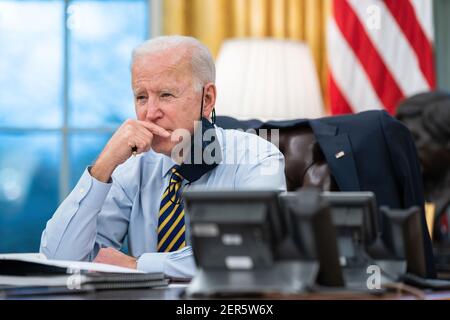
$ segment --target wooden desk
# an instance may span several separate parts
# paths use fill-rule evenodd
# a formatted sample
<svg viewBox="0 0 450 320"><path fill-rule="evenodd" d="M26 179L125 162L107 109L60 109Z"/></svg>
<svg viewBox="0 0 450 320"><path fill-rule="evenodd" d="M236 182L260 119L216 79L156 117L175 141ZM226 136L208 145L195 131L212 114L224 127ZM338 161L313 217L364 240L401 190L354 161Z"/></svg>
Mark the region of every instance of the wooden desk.
<svg viewBox="0 0 450 320"><path fill-rule="evenodd" d="M176 284L172 284L167 287L162 288L146 289L118 290L105 290L88 293L53 295L28 296L9 298L10 299L17 299L62 300L181 300L183 299L192 300L183 296L183 292L187 285ZM426 300L450 300L450 291L444 291L440 292L427 292L421 297L406 293L390 293L379 296L361 293L335 292L337 293L309 293L294 295L270 295L256 298L256 299L267 300L418 300L422 298ZM242 297L237 297L234 299L245 299ZM248 297L254 300L255 297Z"/></svg>

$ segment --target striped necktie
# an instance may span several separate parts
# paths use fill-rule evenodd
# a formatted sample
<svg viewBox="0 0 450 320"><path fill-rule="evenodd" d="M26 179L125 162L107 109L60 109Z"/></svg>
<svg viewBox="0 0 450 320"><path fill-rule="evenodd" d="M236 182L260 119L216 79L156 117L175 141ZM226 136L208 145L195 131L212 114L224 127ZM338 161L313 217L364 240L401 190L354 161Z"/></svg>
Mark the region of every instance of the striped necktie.
<svg viewBox="0 0 450 320"><path fill-rule="evenodd" d="M164 193L161 200L158 222L158 239L157 252L169 252L178 250L186 246L185 237L185 229L184 208L181 196L181 187L183 178L178 171L180 165L176 165L171 168L171 175L169 184Z"/></svg>

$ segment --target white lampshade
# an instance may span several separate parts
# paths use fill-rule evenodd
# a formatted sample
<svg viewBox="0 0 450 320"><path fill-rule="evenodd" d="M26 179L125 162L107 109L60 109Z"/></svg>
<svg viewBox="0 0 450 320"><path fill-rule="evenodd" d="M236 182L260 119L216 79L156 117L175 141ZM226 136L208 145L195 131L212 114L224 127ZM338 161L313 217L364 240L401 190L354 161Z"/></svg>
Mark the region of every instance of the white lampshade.
<svg viewBox="0 0 450 320"><path fill-rule="evenodd" d="M295 41L268 39L234 39L225 41L222 46L216 61L217 71L217 93L216 110L218 115L231 116L240 119L281 120L301 118L316 118L324 115L322 98L316 70L313 59L308 46L304 43Z"/></svg>

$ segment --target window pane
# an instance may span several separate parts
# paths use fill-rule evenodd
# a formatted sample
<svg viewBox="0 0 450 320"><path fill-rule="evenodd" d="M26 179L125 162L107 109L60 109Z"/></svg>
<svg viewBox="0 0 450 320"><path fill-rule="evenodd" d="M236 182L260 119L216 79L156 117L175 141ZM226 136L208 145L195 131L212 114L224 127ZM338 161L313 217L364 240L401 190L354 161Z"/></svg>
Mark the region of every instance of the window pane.
<svg viewBox="0 0 450 320"><path fill-rule="evenodd" d="M93 163L104 147L112 134L106 133L77 133L71 135L69 143L70 143L70 161L71 165L70 174L70 188L73 189L87 166Z"/></svg>
<svg viewBox="0 0 450 320"><path fill-rule="evenodd" d="M63 24L63 1L0 1L0 126L59 127L62 122L62 72Z"/></svg>
<svg viewBox="0 0 450 320"><path fill-rule="evenodd" d="M70 45L70 69L69 78L70 88L69 95L71 110L69 119L72 126L81 127L110 126L116 126L125 119L134 117L134 109L131 88L129 67L131 52L134 47L145 39L147 31L147 1L116 1L112 2L100 1L73 1L68 10L69 15L68 25L71 30Z"/></svg>
<svg viewBox="0 0 450 320"><path fill-rule="evenodd" d="M3 133L0 137L0 244L0 252L38 252L41 233L45 226L46 221L51 217L58 204L58 179L60 164L61 142L60 135L56 133L10 134Z"/></svg>

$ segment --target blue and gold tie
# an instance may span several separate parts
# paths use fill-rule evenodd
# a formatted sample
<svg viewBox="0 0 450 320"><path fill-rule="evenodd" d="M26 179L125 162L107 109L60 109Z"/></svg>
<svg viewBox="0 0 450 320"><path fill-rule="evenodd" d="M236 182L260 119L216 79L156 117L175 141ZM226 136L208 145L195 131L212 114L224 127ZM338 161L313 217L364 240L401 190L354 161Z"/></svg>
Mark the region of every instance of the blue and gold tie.
<svg viewBox="0 0 450 320"><path fill-rule="evenodd" d="M171 170L171 176L169 184L164 193L161 200L158 222L158 239L157 252L169 252L178 250L186 246L185 237L185 229L184 208L181 196L181 188L183 177L179 174L178 170L181 166L175 165Z"/></svg>

